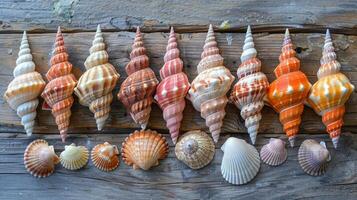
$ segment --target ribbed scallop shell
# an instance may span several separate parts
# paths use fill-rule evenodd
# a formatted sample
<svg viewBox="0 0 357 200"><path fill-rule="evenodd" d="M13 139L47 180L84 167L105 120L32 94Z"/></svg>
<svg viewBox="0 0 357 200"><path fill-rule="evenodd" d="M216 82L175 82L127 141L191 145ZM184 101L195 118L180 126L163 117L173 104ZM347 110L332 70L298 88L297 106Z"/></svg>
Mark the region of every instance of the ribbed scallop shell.
<svg viewBox="0 0 357 200"><path fill-rule="evenodd" d="M128 76L125 80L121 85L120 90L118 94L118 98L124 105L134 121L142 127L142 129L145 129L148 123L150 115L151 109L151 105L153 101L153 95L155 91L158 81L156 78L155 74L149 67L149 59L146 54L146 50L144 46L142 35L139 28L138 26L134 42L132 46L132 51L130 54L130 61L125 68Z"/></svg>
<svg viewBox="0 0 357 200"><path fill-rule="evenodd" d="M260 156L262 161L267 164L272 166L276 166L280 165L286 161L287 157L287 151L285 147L285 142L280 139L272 138L269 141L269 143L263 146L260 152Z"/></svg>
<svg viewBox="0 0 357 200"><path fill-rule="evenodd" d="M171 30L165 56L164 59L165 63L160 71L160 75L162 80L156 89L156 93L155 98L163 112L163 115L166 122L166 125L170 132L173 143L176 144L183 115L183 111L185 107L185 98L187 93L189 89L189 82L186 74L182 72L183 66L183 62L179 56L180 52L177 46L176 38L175 33L172 26Z"/></svg>
<svg viewBox="0 0 357 200"><path fill-rule="evenodd" d="M42 78L41 74L35 71L35 64L32 59L31 51L29 46L26 32L24 32L22 39L20 48L16 62L16 66L13 73L14 79L10 83L4 95L5 100L7 101L9 105L12 109L17 111L17 115L21 118L21 124L23 125L26 132L29 136L32 134L35 123L35 119L37 114L36 109L39 102L38 97L42 91L45 86L45 82Z"/></svg>
<svg viewBox="0 0 357 200"><path fill-rule="evenodd" d="M53 146L48 146L48 144L45 140L39 139L30 143L27 147L24 154L24 164L28 172L34 176L37 177L41 178L46 177L50 175L54 172L55 166L55 165L59 163L59 159L57 155L55 154Z"/></svg>
<svg viewBox="0 0 357 200"><path fill-rule="evenodd" d="M111 171L115 169L119 166L119 161L118 154L119 156L119 151L116 145L111 145L110 143L106 142L105 143L96 145L92 150L91 153L91 158L94 165L94 166L103 171Z"/></svg>
<svg viewBox="0 0 357 200"><path fill-rule="evenodd" d="M78 97L81 104L88 107L94 115L96 122L98 130L102 130L104 126L106 120L108 119L110 110L111 110L110 106L112 102L113 98L112 92L119 78L119 75L112 64L109 63L109 56L105 49L105 45L102 32L99 25L98 25L96 33L94 40L90 49L90 54L87 58L84 64L86 68L86 72L81 76L75 89L75 93Z"/></svg>
<svg viewBox="0 0 357 200"><path fill-rule="evenodd" d="M199 130L190 131L181 136L178 141L175 147L175 153L177 158L183 162L188 166L193 169L199 169L204 167L209 164L212 160L214 156L215 152L215 147L214 143L210 137L204 132Z"/></svg>
<svg viewBox="0 0 357 200"><path fill-rule="evenodd" d="M89 152L87 148L83 146L76 146L73 142L71 145L67 145L66 144L65 149L60 155L60 160L63 167L70 170L75 170L79 169L83 167L87 164L89 156Z"/></svg>
<svg viewBox="0 0 357 200"><path fill-rule="evenodd" d="M221 167L221 172L224 179L228 182L232 184L238 185L245 184L251 181L257 174L260 168L260 161L259 154L255 147L240 139L231 137L226 140L226 141L221 148L224 153L222 160Z"/></svg>
<svg viewBox="0 0 357 200"><path fill-rule="evenodd" d="M310 139L304 141L301 145L299 149L298 156L299 163L303 170L308 174L314 176L318 176L323 175L326 171L326 170L328 163L331 159L329 151L328 151L324 142L319 143L314 140Z"/></svg>
<svg viewBox="0 0 357 200"><path fill-rule="evenodd" d="M67 135L69 124L70 126L71 107L74 101L74 99L72 95L77 82L76 78L74 76L71 72L72 68L72 64L68 61L68 57L67 51L64 45L64 40L61 31L60 27L58 27L58 31L56 37L50 61L51 68L49 70L46 75L48 81L49 81L41 95L44 99L46 103L51 109L60 133L63 142L65 142Z"/></svg>
<svg viewBox="0 0 357 200"><path fill-rule="evenodd" d="M261 110L264 105L263 99L266 94L269 84L268 80L264 73L261 72L261 61L257 57L257 52L255 48L251 31L250 26L248 26L241 57L241 64L237 70L238 81L235 85L233 89L231 94L230 99L241 111L241 116L245 121L245 125L249 133L252 144L255 144L256 138L258 131L259 127L259 123L262 117L261 114Z"/></svg>
<svg viewBox="0 0 357 200"><path fill-rule="evenodd" d="M133 166L133 169L140 169L147 170L154 166L159 165L159 160L166 158L168 154L169 148L165 138L160 134L155 131L147 130L139 130L141 131L136 131L128 136L125 140L122 145L122 157L125 163L130 166Z"/></svg>
<svg viewBox="0 0 357 200"><path fill-rule="evenodd" d="M311 85L308 80L306 76L303 72L299 71L300 65L300 61L295 57L296 53L293 46L288 29L286 31L281 54L279 58L280 64L275 68L274 72L277 79L270 84L267 95L267 98L270 104L280 115L279 117L282 124L285 132L289 139L291 147L294 147L295 138L299 130L299 127L301 123L301 115L303 111L304 107L304 103L307 97Z"/></svg>
<svg viewBox="0 0 357 200"><path fill-rule="evenodd" d="M325 39L325 43L323 47L322 57L320 61L321 65L317 73L318 80L312 87L309 95L308 102L315 111L317 113L322 116L322 120L326 127L335 148L337 148L339 139L341 132L341 128L343 124L343 118L345 111L345 105L344 105L349 98L355 87L351 84L347 77L344 74L340 73L341 64L337 61L337 57L334 49L329 30L327 30Z"/></svg>
<svg viewBox="0 0 357 200"><path fill-rule="evenodd" d="M219 54L219 50L215 38L212 25L210 25L201 56L201 60L197 67L198 75L192 82L188 97L197 111L201 112L201 116L206 120L206 125L208 126L213 138L214 142L218 142L219 137L223 123L223 119L225 115L225 107L228 101L226 95L235 77L230 72L223 64L223 57Z"/></svg>

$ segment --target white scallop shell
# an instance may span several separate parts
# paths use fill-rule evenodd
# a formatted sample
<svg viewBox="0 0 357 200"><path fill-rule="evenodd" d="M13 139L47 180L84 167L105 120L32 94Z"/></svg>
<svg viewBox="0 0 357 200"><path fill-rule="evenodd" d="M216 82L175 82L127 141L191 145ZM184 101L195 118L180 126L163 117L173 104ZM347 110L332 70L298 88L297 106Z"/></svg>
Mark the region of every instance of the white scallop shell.
<svg viewBox="0 0 357 200"><path fill-rule="evenodd" d="M277 166L283 163L287 158L287 151L286 146L285 148L286 143L280 139L275 138L271 138L269 141L269 143L263 146L260 152L260 156L262 161L267 164L273 166Z"/></svg>
<svg viewBox="0 0 357 200"><path fill-rule="evenodd" d="M87 148L83 146L76 146L73 142L71 145L67 145L66 144L65 149L60 155L60 160L63 167L70 170L75 170L79 169L83 167L87 164L89 156L89 152Z"/></svg>

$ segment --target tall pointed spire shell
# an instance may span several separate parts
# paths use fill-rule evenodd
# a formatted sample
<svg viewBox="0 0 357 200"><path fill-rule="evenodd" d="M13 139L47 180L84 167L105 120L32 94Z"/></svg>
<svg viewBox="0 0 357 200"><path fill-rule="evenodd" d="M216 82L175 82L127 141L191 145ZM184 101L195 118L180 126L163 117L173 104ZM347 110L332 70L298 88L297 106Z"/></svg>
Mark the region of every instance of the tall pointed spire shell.
<svg viewBox="0 0 357 200"><path fill-rule="evenodd" d="M87 106L94 115L96 122L98 130L102 130L111 110L110 106L112 102L113 97L112 92L119 78L119 75L112 64L109 63L109 56L106 50L106 44L105 46L103 35L100 28L100 25L98 25L96 33L90 49L90 54L87 58L84 64L87 71L81 76L75 89L74 90L79 99L79 101L82 105Z"/></svg>
<svg viewBox="0 0 357 200"><path fill-rule="evenodd" d="M257 57L257 52L255 48L250 26L248 26L241 57L241 65L238 67L237 72L238 81L235 85L233 89L231 94L230 99L241 111L241 116L245 121L245 125L247 129L251 139L252 144L255 144L256 138L258 131L259 127L259 123L262 117L261 114L261 110L264 105L263 99L266 94L269 84L268 80L264 73L261 72L261 61Z"/></svg>
<svg viewBox="0 0 357 200"><path fill-rule="evenodd" d="M314 110L317 113L322 116L322 120L326 127L328 134L329 134L335 148L337 148L341 132L341 128L343 124L343 118L345 111L345 104L348 99L355 88L350 82L346 76L340 72L341 64L337 61L337 57L335 52L329 30L327 30L326 33L324 47L323 45L322 57L320 61L321 65L317 73L318 80L312 87L309 94L308 102Z"/></svg>
<svg viewBox="0 0 357 200"><path fill-rule="evenodd" d="M42 77L41 74L35 71L35 64L32 57L31 52L28 41L26 31L24 31L22 39L20 48L16 62L16 66L13 72L14 79L10 83L4 95L5 100L7 101L9 105L12 109L17 111L17 115L21 118L21 124L23 125L27 135L31 135L33 131L35 120L37 114L36 109L39 102L38 97L42 91L45 86L45 82Z"/></svg>
<svg viewBox="0 0 357 200"><path fill-rule="evenodd" d="M197 68L198 75L192 82L188 97L197 111L201 112L201 116L206 120L206 125L208 126L214 141L218 142L219 137L223 123L223 119L225 115L225 107L228 101L226 94L230 88L234 78L228 69L224 66L223 59L219 52L212 25L210 25L209 28L201 56L201 60L198 65Z"/></svg>
<svg viewBox="0 0 357 200"><path fill-rule="evenodd" d="M300 62L298 58L295 57L296 53L293 47L288 28L286 30L281 54L279 57L280 64L275 68L274 72L277 79L270 84L267 95L267 98L270 104L279 114L280 121L282 124L285 132L289 139L290 145L292 148L294 145L295 138L299 130L299 127L301 123L301 115L303 111L304 107L304 103L307 97L311 85L308 80L305 74L299 70L300 68Z"/></svg>
<svg viewBox="0 0 357 200"><path fill-rule="evenodd" d="M187 76L182 70L183 68L183 62L179 56L180 52L177 46L176 36L173 27L171 27L171 30L166 51L164 58L165 63L160 72L160 76L162 80L156 89L156 93L155 98L163 112L163 115L166 122L166 125L170 132L173 143L176 144L183 115L183 111L185 107L185 98L187 93L189 89L189 84Z"/></svg>

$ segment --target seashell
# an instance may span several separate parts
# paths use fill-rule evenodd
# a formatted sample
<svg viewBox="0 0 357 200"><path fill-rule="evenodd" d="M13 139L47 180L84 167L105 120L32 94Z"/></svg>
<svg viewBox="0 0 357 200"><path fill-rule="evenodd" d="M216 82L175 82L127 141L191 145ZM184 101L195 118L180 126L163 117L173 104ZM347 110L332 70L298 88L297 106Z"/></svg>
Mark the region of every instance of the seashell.
<svg viewBox="0 0 357 200"><path fill-rule="evenodd" d="M56 37L50 61L51 68L49 70L46 75L48 81L49 81L41 95L44 99L46 103L43 107L46 107L46 105L52 109L52 113L55 118L56 123L60 132L61 137L63 142L65 142L70 122L71 111L71 107L74 101L74 99L72 95L77 82L76 78L74 76L71 72L72 68L72 64L68 60L68 54L66 49L64 45L64 40L61 31L60 27L58 27L58 31Z"/></svg>
<svg viewBox="0 0 357 200"><path fill-rule="evenodd" d="M88 107L93 112L95 117L98 130L102 130L107 119L109 117L110 107L113 98L112 91L114 88L120 75L118 74L113 65L109 63L109 56L105 49L105 45L102 32L99 25L98 25L96 33L94 40L90 49L90 54L87 58L84 64L86 68L86 72L81 76L75 89L75 94L78 96L80 104Z"/></svg>
<svg viewBox="0 0 357 200"><path fill-rule="evenodd" d="M188 97L197 111L201 112L201 116L206 120L206 125L208 126L213 138L214 142L218 142L219 137L223 123L223 119L225 115L225 107L228 101L226 94L230 88L234 78L228 69L223 64L223 57L219 54L219 50L215 38L212 25L210 25L201 56L201 60L197 67L198 75L192 82Z"/></svg>
<svg viewBox="0 0 357 200"><path fill-rule="evenodd" d="M325 173L326 172L327 164L331 159L330 154L326 147L325 143L323 141L319 143L314 140L310 139L304 141L301 145L299 149L298 156L299 163L303 170L308 174L314 176L319 176Z"/></svg>
<svg viewBox="0 0 357 200"><path fill-rule="evenodd" d="M107 142L104 142L106 143L96 145L92 150L91 153L91 158L94 165L94 166L103 171L111 171L115 169L119 166L119 161L118 154L119 156L119 151L116 145L112 145Z"/></svg>
<svg viewBox="0 0 357 200"><path fill-rule="evenodd" d="M287 151L285 147L285 142L280 139L272 138L269 141L269 143L263 146L260 152L260 156L262 161L267 164L272 166L276 166L280 165L286 161L287 157Z"/></svg>
<svg viewBox="0 0 357 200"><path fill-rule="evenodd" d="M309 105L313 108L315 112L322 116L322 120L326 127L335 148L337 148L341 132L341 128L343 124L343 116L345 112L345 104L348 99L355 88L350 82L346 76L340 72L341 64L337 61L337 57L334 49L329 30L327 30L325 39L325 43L323 47L322 57L320 61L321 65L317 73L318 80L312 87L310 91L308 101Z"/></svg>
<svg viewBox="0 0 357 200"><path fill-rule="evenodd" d="M146 128L150 115L151 109L151 105L153 101L153 95L155 91L156 86L158 83L155 74L149 67L149 59L146 54L146 50L144 46L143 39L139 27L137 27L136 35L130 56L131 61L127 65L125 69L128 76L122 84L120 90L118 94L118 98L124 105L134 121L138 124L144 129Z"/></svg>
<svg viewBox="0 0 357 200"><path fill-rule="evenodd" d="M21 122L28 136L32 134L35 122L35 119L37 114L36 109L39 102L37 97L39 96L45 86L45 82L42 78L41 74L35 71L35 64L33 61L30 48L29 46L26 32L24 32L22 39L20 48L16 62L16 66L13 73L14 79L10 83L4 95L5 100L7 101L9 105L12 109L17 111L17 115L21 118Z"/></svg>
<svg viewBox="0 0 357 200"><path fill-rule="evenodd" d="M258 131L259 127L259 123L262 117L261 114L261 110L264 106L264 102L263 100L269 86L268 80L264 73L261 72L261 61L257 57L257 52L255 48L251 31L250 26L248 26L243 48L243 52L241 56L241 64L237 70L238 81L235 85L233 89L231 94L230 99L241 111L241 116L245 121L245 125L249 133L252 144L255 144L256 138Z"/></svg>
<svg viewBox="0 0 357 200"><path fill-rule="evenodd" d="M221 167L221 172L224 179L228 182L232 184L239 185L247 183L253 179L257 174L260 168L260 161L259 154L255 147L240 139L231 137L226 140L226 141L221 148L224 153L222 160Z"/></svg>
<svg viewBox="0 0 357 200"><path fill-rule="evenodd" d="M48 146L48 144L45 140L39 139L30 143L27 147L24 154L24 163L25 167L29 173L36 177L43 178L41 177L46 177L50 175L54 172L55 166L55 165L59 163L59 159L57 155L55 154L53 146Z"/></svg>
<svg viewBox="0 0 357 200"><path fill-rule="evenodd" d="M168 154L169 148L165 138L160 134L155 131L149 130L139 130L141 131L136 131L128 136L125 140L122 145L122 156L125 163L130 166L133 166L133 169L137 169L140 168L144 170L148 170L153 166L159 165L159 160L166 158Z"/></svg>
<svg viewBox="0 0 357 200"><path fill-rule="evenodd" d="M83 146L76 146L73 142L71 145L67 145L66 144L65 149L60 155L60 160L63 167L70 170L75 170L79 169L83 167L87 164L89 156L89 153L87 148Z"/></svg>
<svg viewBox="0 0 357 200"><path fill-rule="evenodd" d="M175 33L172 26L167 47L167 51L164 58L165 63L160 72L160 76L162 80L156 89L156 93L155 98L163 112L163 116L166 122L166 126L167 126L170 132L173 143L176 144L177 139L179 134L179 131L183 117L183 111L185 107L185 98L187 93L189 89L189 82L186 74L182 72L183 66L183 62L179 56L180 53L177 47L177 43Z"/></svg>
<svg viewBox="0 0 357 200"><path fill-rule="evenodd" d="M300 61L295 56L296 52L293 48L293 46L288 29L286 31L281 54L279 58L280 64L275 68L274 72L277 79L270 84L267 94L267 98L270 104L274 109L274 110L280 114L279 118L283 126L285 132L289 139L291 147L294 147L295 138L299 130L299 127L301 123L301 115L303 111L304 107L304 103L307 97L311 85L308 80L305 74L299 70L300 66Z"/></svg>
<svg viewBox="0 0 357 200"><path fill-rule="evenodd" d="M193 130L195 131L190 131L181 136L178 142L175 147L175 153L177 158L183 162L188 166L193 169L199 169L204 167L209 164L212 160L214 156L215 152L215 146L212 140L205 132L198 130Z"/></svg>

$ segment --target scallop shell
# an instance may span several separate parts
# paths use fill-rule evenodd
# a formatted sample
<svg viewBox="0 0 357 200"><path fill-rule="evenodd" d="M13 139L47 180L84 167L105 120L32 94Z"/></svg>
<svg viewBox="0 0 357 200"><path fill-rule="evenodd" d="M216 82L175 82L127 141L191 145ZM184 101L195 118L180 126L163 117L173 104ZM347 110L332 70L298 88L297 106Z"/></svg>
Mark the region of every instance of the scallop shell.
<svg viewBox="0 0 357 200"><path fill-rule="evenodd" d="M30 143L27 147L24 154L24 164L28 172L34 176L39 178L46 177L50 175L54 172L55 166L55 165L59 163L59 159L57 155L55 154L53 146L48 146L48 144L45 140L39 139Z"/></svg>
<svg viewBox="0 0 357 200"><path fill-rule="evenodd" d="M260 161L259 154L255 147L240 139L231 137L226 140L226 141L221 148L224 153L222 160L221 167L221 172L224 179L228 182L232 184L238 185L245 184L252 180L257 174L260 168Z"/></svg>
<svg viewBox="0 0 357 200"><path fill-rule="evenodd" d="M134 170L140 168L146 170L150 169L151 167L159 164L159 160L166 158L168 154L169 148L165 138L160 134L155 131L147 130L139 130L141 131L136 131L128 136L125 140L122 145L122 155L123 159L127 165L132 166Z"/></svg>
<svg viewBox="0 0 357 200"><path fill-rule="evenodd" d="M209 164L212 160L214 156L215 152L215 146L211 138L204 132L199 130L189 131L179 138L178 142L175 147L175 153L177 158L193 169L199 169L204 167Z"/></svg>
<svg viewBox="0 0 357 200"><path fill-rule="evenodd" d="M91 158L94 165L95 166L99 169L103 171L111 171L115 169L119 166L119 161L118 154L119 156L119 151L116 145L111 145L110 143L106 142L105 143L96 145L92 150L91 153Z"/></svg>
<svg viewBox="0 0 357 200"><path fill-rule="evenodd" d="M319 143L314 140L310 139L304 141L301 145L299 149L298 156L299 163L303 170L308 174L314 176L319 176L325 173L326 171L327 165L328 163L331 159L329 151L328 151L324 142Z"/></svg>
<svg viewBox="0 0 357 200"><path fill-rule="evenodd" d="M22 39L20 48L16 62L16 66L13 73L14 79L10 83L4 95L5 100L7 101L9 105L12 109L17 111L17 115L21 118L21 122L28 136L32 134L35 123L35 119L37 114L36 109L39 102L38 97L42 91L45 86L45 82L42 78L41 74L35 71L35 64L32 59L31 51L29 45L26 32L24 32Z"/></svg>
<svg viewBox="0 0 357 200"><path fill-rule="evenodd" d="M87 148L83 146L76 146L73 142L71 145L67 145L66 144L65 149L60 155L60 160L63 167L70 170L75 170L79 169L83 167L87 164L89 156L89 152Z"/></svg>
<svg viewBox="0 0 357 200"><path fill-rule="evenodd" d="M260 156L262 161L267 164L272 166L276 166L280 165L286 161L287 157L287 151L285 147L285 142L280 139L272 138L269 141L269 143L263 146L260 152Z"/></svg>

